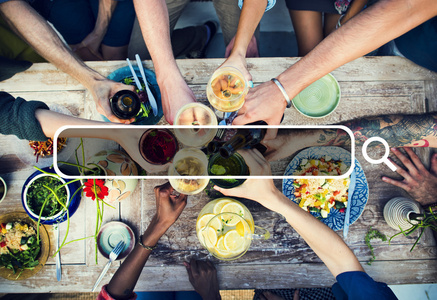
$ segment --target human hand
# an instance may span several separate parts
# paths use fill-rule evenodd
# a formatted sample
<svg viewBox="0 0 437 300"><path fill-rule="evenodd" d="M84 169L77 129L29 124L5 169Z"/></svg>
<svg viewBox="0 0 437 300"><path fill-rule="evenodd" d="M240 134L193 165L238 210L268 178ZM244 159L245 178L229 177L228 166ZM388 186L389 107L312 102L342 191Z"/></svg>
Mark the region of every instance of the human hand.
<svg viewBox="0 0 437 300"><path fill-rule="evenodd" d="M217 186L214 186L215 189L226 196L240 197L250 199L255 201L267 208L275 211L275 203L274 199L276 199L275 195L279 192L275 186L272 179L261 179L249 178L241 185L235 188L229 189L221 188ZM271 169L269 164L258 150L254 149L244 149L237 152L241 154L250 170L250 175L269 176L271 175Z"/></svg>
<svg viewBox="0 0 437 300"><path fill-rule="evenodd" d="M171 186L169 182L155 187L154 191L156 199L156 212L154 218L156 222L166 228L169 228L178 218L187 204L187 195L182 194L176 195L173 194L174 190Z"/></svg>
<svg viewBox="0 0 437 300"><path fill-rule="evenodd" d="M170 77L163 78L157 78L161 93L161 99L164 115L167 121L171 125L173 125L174 119L177 113L181 107L189 103L195 102L195 98L194 94L188 86L182 77L179 72Z"/></svg>
<svg viewBox="0 0 437 300"><path fill-rule="evenodd" d="M246 61L244 57L237 54L231 54L219 68L224 67L233 67L241 71L245 79L248 83L249 87L253 87L252 77L248 70L247 71L247 66Z"/></svg>
<svg viewBox="0 0 437 300"><path fill-rule="evenodd" d="M185 268L186 267L190 283L192 284L195 290L204 300L209 299L207 300L221 299L219 291L219 286L217 276L217 272L213 264L209 261L204 261L192 259L189 263L184 261Z"/></svg>
<svg viewBox="0 0 437 300"><path fill-rule="evenodd" d="M245 57L259 57L259 53L257 43L256 37L253 35L249 43L247 48ZM226 48L225 53L225 57L229 57L234 47L235 41L235 36L234 36Z"/></svg>
<svg viewBox="0 0 437 300"><path fill-rule="evenodd" d="M274 161L282 159L294 154L298 151L307 147L316 146L318 145L318 140L323 132L320 130L287 129L281 129L274 139L267 140L265 139L261 142L267 149L264 154L265 158L269 161Z"/></svg>
<svg viewBox="0 0 437 300"><path fill-rule="evenodd" d="M437 203L437 153L433 154L431 161L430 171L428 171L418 157L410 147L404 147L405 152L408 154L409 158L402 153L398 148L391 148L392 152L396 155L408 171L405 170L392 161L397 168L396 172L404 178L403 180L395 180L385 176L381 178L383 181L399 187L406 191L417 201L423 205L427 205Z"/></svg>
<svg viewBox="0 0 437 300"><path fill-rule="evenodd" d="M102 40L104 36L96 33L93 31L85 37L85 39L78 45L88 48L89 51L93 54L103 59L101 53L100 49ZM75 51L74 47L72 50Z"/></svg>
<svg viewBox="0 0 437 300"><path fill-rule="evenodd" d="M168 169L168 165L172 162L169 162L163 165L154 165L149 163L145 160L141 154L139 147L139 142L142 136L146 130L144 129L138 128L134 125L130 125L125 128L121 129L110 129L111 131L110 139L114 140L116 142L128 153L131 158L145 170L149 173L156 173L165 171Z"/></svg>
<svg viewBox="0 0 437 300"><path fill-rule="evenodd" d="M121 90L128 90L135 91L134 86L122 84L122 83L115 82L105 78L100 79L95 79L91 84L89 89L91 93L96 104L97 111L101 114L104 115L112 122L128 124L134 121L135 117L129 120L123 120L116 117L112 112L110 105L109 99L117 92Z"/></svg>
<svg viewBox="0 0 437 300"><path fill-rule="evenodd" d="M273 139L263 140L262 143L267 149L264 154L265 159L268 161L273 161L282 159L291 155L297 151L303 148L300 143L292 142L293 137L296 138L296 136L289 130L280 130L279 133Z"/></svg>
<svg viewBox="0 0 437 300"><path fill-rule="evenodd" d="M245 99L245 103L238 113L239 115L234 119L233 124L236 125L242 125L262 120L271 125L279 125L281 121L282 116L287 104L282 94L273 82L269 81L250 89ZM275 137L269 136L265 139L271 139Z"/></svg>

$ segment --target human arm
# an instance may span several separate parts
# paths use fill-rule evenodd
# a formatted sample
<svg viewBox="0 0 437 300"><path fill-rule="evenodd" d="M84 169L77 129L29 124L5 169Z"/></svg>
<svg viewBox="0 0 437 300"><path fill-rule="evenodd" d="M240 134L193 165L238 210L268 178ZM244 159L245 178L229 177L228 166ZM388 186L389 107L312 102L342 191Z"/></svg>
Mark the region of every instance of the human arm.
<svg viewBox="0 0 437 300"><path fill-rule="evenodd" d="M184 261L185 268L186 267L190 283L192 284L196 292L205 300L220 300L221 296L219 290L219 288L217 276L217 272L212 262L208 261L203 261L199 260L191 259L189 263Z"/></svg>
<svg viewBox="0 0 437 300"><path fill-rule="evenodd" d="M153 61L156 74L157 81L161 91L161 98L164 114L167 121L172 124L178 110L185 104L195 101L195 96L186 83L179 70L173 55L171 45L169 23L169 18L165 0L134 0L135 9L141 30L149 52Z"/></svg>
<svg viewBox="0 0 437 300"><path fill-rule="evenodd" d="M187 196L182 194L178 196L172 195L173 189L168 182L166 184L155 187L156 207L156 212L148 227L142 236L142 241L143 245L152 247L156 245L159 240L173 223L177 220L186 205ZM113 297L117 299L126 299L130 298L137 281L152 251L148 250L137 244L116 272L109 283L106 288L107 292Z"/></svg>
<svg viewBox="0 0 437 300"><path fill-rule="evenodd" d="M251 199L259 203L265 207L284 216L286 220L306 242L326 265L335 278L340 273L351 271L364 271L358 260L353 253L339 236L331 229L283 195L275 186L271 179L257 179L249 178L244 184L236 188L230 189L225 189L214 186L215 189L227 196L233 196ZM269 164L257 150L245 150L238 152L242 155L252 174L268 176L272 174Z"/></svg>
<svg viewBox="0 0 437 300"><path fill-rule="evenodd" d="M284 87L290 99L294 98L298 93L315 81L344 64L353 60L377 48L410 30L429 19L437 15L437 7L434 0L381 0L357 15L327 37L309 53L295 64L276 77ZM263 120L270 124L279 124L282 115L286 106L286 101L276 85L270 81L262 84L250 90L246 98L245 106L239 111L240 115L233 121L236 125L249 123L259 120Z"/></svg>
<svg viewBox="0 0 437 300"><path fill-rule="evenodd" d="M100 53L100 46L105 35L107 31L109 23L111 19L113 13L117 5L118 1L112 0L99 0L98 12L96 21L95 26L92 32L88 34L82 42L82 46L85 46L93 52L96 53Z"/></svg>
<svg viewBox="0 0 437 300"><path fill-rule="evenodd" d="M252 81L252 77L247 69L246 60L245 60L249 45L256 46L256 40L254 36L254 33L263 15L267 5L267 0L244 0L237 31L234 42L231 41L230 45L232 49L229 56L221 66L232 66L242 71L247 81Z"/></svg>
<svg viewBox="0 0 437 300"><path fill-rule="evenodd" d="M129 86L111 81L107 79L97 72L86 65L67 48L48 24L29 4L24 1L9 1L4 3L0 4L0 11L2 16L11 28L19 35L42 56L61 70L76 79L90 91L96 104L98 112L108 117L108 119L114 122L129 123L129 121L118 119L113 115L109 105L109 98L113 96L117 91L124 89L134 90L134 86Z"/></svg>
<svg viewBox="0 0 437 300"><path fill-rule="evenodd" d="M352 132L355 138L355 145L361 145L368 139L372 137L380 137L386 140L391 147L437 147L437 113L427 113L429 114L411 115L391 115L368 118L364 118L350 121L340 124L349 128ZM264 144L268 149L266 154L267 160L277 160L291 155L301 149L312 146L351 146L351 140L346 131L339 129L331 129L300 130L279 130L278 136L272 140L265 141Z"/></svg>

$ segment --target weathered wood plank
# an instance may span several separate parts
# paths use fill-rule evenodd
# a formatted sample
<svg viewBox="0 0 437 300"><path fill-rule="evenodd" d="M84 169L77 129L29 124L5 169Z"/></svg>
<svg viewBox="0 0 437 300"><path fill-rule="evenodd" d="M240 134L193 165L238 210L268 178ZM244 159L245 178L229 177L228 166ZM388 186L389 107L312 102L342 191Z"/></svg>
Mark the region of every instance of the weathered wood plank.
<svg viewBox="0 0 437 300"><path fill-rule="evenodd" d="M217 267L220 289L278 288L330 287L335 282L334 278L323 264L319 263L309 264L283 264L261 265L256 264L240 265L234 264ZM377 281L381 281L390 284L400 284L413 281L419 283L437 283L437 260L424 260L422 261L401 261L391 262L387 261L375 262L370 266L364 266L367 273ZM188 278L185 267L181 264L175 266L155 267L145 266L136 287L135 291L193 290ZM61 282L51 285L49 291L53 293L58 292L89 292L95 280L101 271L101 267L88 267L87 272L83 272L83 266L74 265L66 269ZM47 292L47 285L40 282L48 283L54 280L52 276L55 272L55 266L46 266L38 275L25 281L11 281L5 282L0 278L1 290L5 293L13 293L19 290L27 290L36 293ZM116 271L117 267L111 267L101 283L107 283Z"/></svg>
<svg viewBox="0 0 437 300"><path fill-rule="evenodd" d="M10 94L16 97L21 97L29 101L34 100L42 101L46 103L50 106L53 105L58 106L62 106L69 110L73 116L85 118L84 112L85 98L85 91L48 91L46 92L14 92Z"/></svg>
<svg viewBox="0 0 437 300"><path fill-rule="evenodd" d="M332 72L338 81L381 81L404 80L436 80L437 74L418 66L404 58L396 57L361 57L345 65ZM0 83L0 90L12 92L16 91L73 90L84 90L83 86L70 76L62 72L52 65L43 63L35 64L25 72L20 73L9 79ZM255 82L259 83L267 81L276 76L298 61L298 58L247 58L248 68L252 75ZM194 59L192 60L177 60L180 71L189 84L206 84L214 71L225 59ZM116 69L127 66L124 61L112 61L110 62L88 62L87 65L106 76ZM146 61L145 66L153 69L152 61Z"/></svg>
<svg viewBox="0 0 437 300"><path fill-rule="evenodd" d="M428 107L428 111L433 112L437 111L437 80L429 80L424 82L425 92L425 96L427 100Z"/></svg>

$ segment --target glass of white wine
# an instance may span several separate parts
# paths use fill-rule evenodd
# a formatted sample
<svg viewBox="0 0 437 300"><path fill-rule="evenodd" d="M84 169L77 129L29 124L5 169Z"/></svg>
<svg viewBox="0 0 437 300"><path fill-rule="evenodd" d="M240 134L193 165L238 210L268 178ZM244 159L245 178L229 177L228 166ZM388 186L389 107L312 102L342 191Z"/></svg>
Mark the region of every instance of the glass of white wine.
<svg viewBox="0 0 437 300"><path fill-rule="evenodd" d="M177 113L174 121L174 125L188 126L185 128L175 128L174 132L178 140L183 144L190 147L200 148L208 144L213 139L217 132L217 128L206 128L202 126L218 126L217 118L213 111L207 106L197 102L184 105Z"/></svg>
<svg viewBox="0 0 437 300"><path fill-rule="evenodd" d="M177 152L169 169L169 176L179 176L176 178L170 178L169 180L171 185L177 192L188 195L193 195L199 193L204 190L208 183L207 170L208 161L206 155L198 149L194 148L183 148ZM190 176L204 176L201 178L190 178Z"/></svg>
<svg viewBox="0 0 437 300"><path fill-rule="evenodd" d="M224 118L224 113L237 111L244 105L245 97L249 89L248 84L241 71L233 67L223 67L216 70L209 80L207 87L207 98L211 105L217 110L216 114L221 118Z"/></svg>

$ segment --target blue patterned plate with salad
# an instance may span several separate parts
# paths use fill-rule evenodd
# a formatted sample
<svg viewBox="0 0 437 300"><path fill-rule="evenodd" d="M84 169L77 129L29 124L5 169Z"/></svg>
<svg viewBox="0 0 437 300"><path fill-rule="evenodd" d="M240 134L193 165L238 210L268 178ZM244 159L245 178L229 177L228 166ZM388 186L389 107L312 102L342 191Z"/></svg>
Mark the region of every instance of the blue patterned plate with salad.
<svg viewBox="0 0 437 300"><path fill-rule="evenodd" d="M137 120L131 124L138 125L154 125L158 123L161 119L163 115L163 111L162 107L160 90L156 80L156 76L154 72L146 68L144 68L145 73L149 87L152 93L155 97L158 107L158 115L154 116L151 106L149 102L145 103L143 111L144 111L143 116L137 118ZM136 86L131 72L129 66L127 66L116 70L110 74L107 78L114 81L119 82L126 84ZM143 85L142 77L140 72L138 66L134 65L133 68L137 76ZM105 122L110 122L106 117L102 115Z"/></svg>
<svg viewBox="0 0 437 300"><path fill-rule="evenodd" d="M317 160L329 156L335 161L341 161L350 167L351 163L351 153L343 148L331 146L324 146L322 147L311 147L303 150L294 157L285 170L284 176L292 176L300 165L302 160L306 159L309 160L313 159ZM368 184L363 170L357 159L355 159L356 184L354 193L350 202L352 202L347 205L351 205L350 216L350 224L353 224L361 215L368 200L369 192ZM311 212L314 216L318 218L329 227L335 231L343 229L345 214L334 208L331 208L329 213L326 218L322 218L320 213L316 212ZM295 192L294 179L288 178L283 180L282 189L284 195L299 205Z"/></svg>

